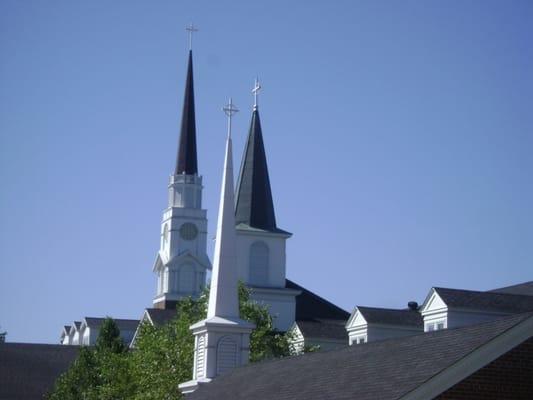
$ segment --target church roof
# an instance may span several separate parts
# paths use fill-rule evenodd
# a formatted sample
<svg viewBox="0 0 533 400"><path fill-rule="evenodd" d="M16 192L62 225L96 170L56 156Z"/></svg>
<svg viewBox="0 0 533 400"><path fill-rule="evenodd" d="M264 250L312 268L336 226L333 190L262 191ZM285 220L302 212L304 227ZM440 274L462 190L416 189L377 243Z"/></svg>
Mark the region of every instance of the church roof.
<svg viewBox="0 0 533 400"><path fill-rule="evenodd" d="M526 295L533 296L533 281L528 281L530 282L526 282L510 286L494 289L488 292L504 293L522 295Z"/></svg>
<svg viewBox="0 0 533 400"><path fill-rule="evenodd" d="M139 323L139 320L129 319L118 319L112 318L120 331L125 330L131 331L136 329ZM84 320L87 326L91 328L98 328L102 325L106 318L96 317L85 317Z"/></svg>
<svg viewBox="0 0 533 400"><path fill-rule="evenodd" d="M147 308L146 311L150 320L155 326L159 326L163 325L173 319L177 317L177 313L176 309L167 309Z"/></svg>
<svg viewBox="0 0 533 400"><path fill-rule="evenodd" d="M47 392L52 389L55 381L60 374L67 370L69 366L77 356L79 350L78 346L18 343L2 343L0 347L0 399L17 399L21 400L32 399L42 399Z"/></svg>
<svg viewBox="0 0 533 400"><path fill-rule="evenodd" d="M277 228L266 157L259 114L258 108L254 108L247 140L242 161L238 180L236 194L237 192L235 216L236 224L242 228L247 226L265 231L276 232L282 231Z"/></svg>
<svg viewBox="0 0 533 400"><path fill-rule="evenodd" d="M345 328L345 324L343 320L317 320L313 321L296 321L297 327L305 338L315 338L326 339L343 340L348 346L348 335Z"/></svg>
<svg viewBox="0 0 533 400"><path fill-rule="evenodd" d="M197 159L196 136L195 109L194 95L193 72L192 49L189 53L187 74L182 116L181 127L175 174L181 174L194 175L198 173Z"/></svg>
<svg viewBox="0 0 533 400"><path fill-rule="evenodd" d="M350 315L348 312L310 291L290 280L286 279L286 288L300 290L301 294L296 297L296 306L295 319L296 321L315 320L323 319L328 320L338 320L347 321Z"/></svg>
<svg viewBox="0 0 533 400"><path fill-rule="evenodd" d="M198 388L188 399L200 400L230 398L235 400L244 399L264 400L274 398L279 399L304 400L325 399L390 400L402 399L418 390L441 390L438 394L447 389L441 379L444 373L452 373L456 383L468 375L464 375L467 370L461 363L466 358L479 369L491 361L487 353L495 357L508 351L507 343L502 345L504 339L516 346L532 336L533 314L527 313L499 319L481 324L356 345L333 351L310 353L299 356L251 364L231 371ZM435 398L434 395L417 398Z"/></svg>
<svg viewBox="0 0 533 400"><path fill-rule="evenodd" d="M358 309L368 324L376 324L397 325L402 326L423 327L423 319L420 313L416 310L404 309L403 310L357 306Z"/></svg>
<svg viewBox="0 0 533 400"><path fill-rule="evenodd" d="M507 313L520 313L533 311L533 296L509 294L508 293L488 292L434 287L434 289L446 304L447 306L452 308L469 309L479 311L487 311Z"/></svg>

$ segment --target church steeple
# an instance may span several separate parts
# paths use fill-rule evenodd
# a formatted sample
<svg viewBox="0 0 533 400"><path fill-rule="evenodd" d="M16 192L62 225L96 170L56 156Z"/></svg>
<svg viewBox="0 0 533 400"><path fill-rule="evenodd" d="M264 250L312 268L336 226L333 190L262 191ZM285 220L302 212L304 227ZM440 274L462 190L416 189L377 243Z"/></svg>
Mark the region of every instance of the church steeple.
<svg viewBox="0 0 533 400"><path fill-rule="evenodd" d="M229 104L223 109L228 117L228 134L226 142L226 148L215 245L214 264L209 297L207 318L189 326L195 338L193 373L193 379L178 385L183 394L195 391L199 384L210 382L214 378L234 368L247 364L249 360L250 344L250 333L255 327L252 323L239 319L238 284L238 272L235 225L234 220L234 194L232 156L231 123L232 116L237 110L230 99Z"/></svg>
<svg viewBox="0 0 533 400"><path fill-rule="evenodd" d="M194 99L192 50L189 50L188 68L184 100L180 139L175 171L170 177L168 187L168 207L163 213L160 246L153 269L157 276L157 291L153 303L156 308L175 309L177 301L188 296L199 297L204 287L207 270L212 268L207 252L207 223L206 210L202 209L202 176L198 175L196 141L196 128ZM193 25L186 28L189 33L189 48L192 42L192 33L197 30Z"/></svg>
<svg viewBox="0 0 533 400"><path fill-rule="evenodd" d="M194 99L193 64L192 55L192 50L189 50L189 55L185 90L182 117L181 128L175 173L177 175L185 174L188 175L198 175L197 159L196 138L195 106Z"/></svg>
<svg viewBox="0 0 533 400"><path fill-rule="evenodd" d="M267 231L277 231L277 228L267 163L257 102L257 92L261 88L257 80L253 91L254 95L254 105L249 132L246 144L237 185L237 195L235 215L236 215L236 225L244 224L250 227L260 229Z"/></svg>
<svg viewBox="0 0 533 400"><path fill-rule="evenodd" d="M236 239L234 209L233 158L232 154L231 121L232 115L238 111L230 99L229 104L223 109L228 117L228 134L226 142L226 149L218 218L214 259L214 266L211 281L207 318L221 317L228 318L239 318L237 263L236 258Z"/></svg>

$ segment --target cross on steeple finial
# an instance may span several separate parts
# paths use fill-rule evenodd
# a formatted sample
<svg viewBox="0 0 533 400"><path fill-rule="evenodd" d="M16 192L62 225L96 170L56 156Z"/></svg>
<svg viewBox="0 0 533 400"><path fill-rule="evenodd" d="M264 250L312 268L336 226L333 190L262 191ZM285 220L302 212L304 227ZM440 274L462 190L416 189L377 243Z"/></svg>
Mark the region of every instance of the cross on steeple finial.
<svg viewBox="0 0 533 400"><path fill-rule="evenodd" d="M229 103L224 107L222 109L228 118L228 137L231 137L231 123L233 114L237 113L239 111L232 102L232 98L229 98Z"/></svg>
<svg viewBox="0 0 533 400"><path fill-rule="evenodd" d="M192 50L192 41L193 33L198 31L197 27L195 27L192 23L186 27L186 31L188 32L189 40L189 50Z"/></svg>
<svg viewBox="0 0 533 400"><path fill-rule="evenodd" d="M258 106L258 101L257 103L258 97L258 93L261 89L262 88L259 82L259 79L256 77L254 85L254 87L252 90L252 92L254 96L254 102L253 109L256 110Z"/></svg>

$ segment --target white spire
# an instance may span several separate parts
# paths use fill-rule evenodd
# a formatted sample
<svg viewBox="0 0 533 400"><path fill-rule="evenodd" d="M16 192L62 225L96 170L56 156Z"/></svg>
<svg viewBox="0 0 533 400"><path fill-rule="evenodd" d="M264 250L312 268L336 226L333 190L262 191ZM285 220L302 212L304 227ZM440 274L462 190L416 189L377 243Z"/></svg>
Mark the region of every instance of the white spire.
<svg viewBox="0 0 533 400"><path fill-rule="evenodd" d="M250 334L255 325L239 318L238 284L235 219L234 210L234 195L231 127L231 117L237 110L233 105L230 98L229 105L223 109L228 117L228 135L226 141L225 158L215 244L214 262L209 299L207 318L194 324L190 328L195 338L195 344L193 374L193 379L178 385L183 394L193 392L200 384L207 383L217 376L231 369L248 363L250 347Z"/></svg>
<svg viewBox="0 0 533 400"><path fill-rule="evenodd" d="M223 109L228 117L228 134L226 142L226 148L217 227L213 271L212 275L207 318L217 317L234 318L239 318L238 289L236 250L236 240L234 206L233 162L232 157L231 120L233 114L238 111L229 99L229 104Z"/></svg>

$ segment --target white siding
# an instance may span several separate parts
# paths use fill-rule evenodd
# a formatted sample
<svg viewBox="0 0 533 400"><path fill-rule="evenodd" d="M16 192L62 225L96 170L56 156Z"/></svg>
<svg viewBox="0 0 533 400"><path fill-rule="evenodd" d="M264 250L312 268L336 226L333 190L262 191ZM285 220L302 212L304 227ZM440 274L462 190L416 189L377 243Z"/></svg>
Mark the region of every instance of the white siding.
<svg viewBox="0 0 533 400"><path fill-rule="evenodd" d="M269 282L269 249L267 245L262 241L258 241L253 243L250 248L249 258L250 278L250 284L258 286L268 286Z"/></svg>

